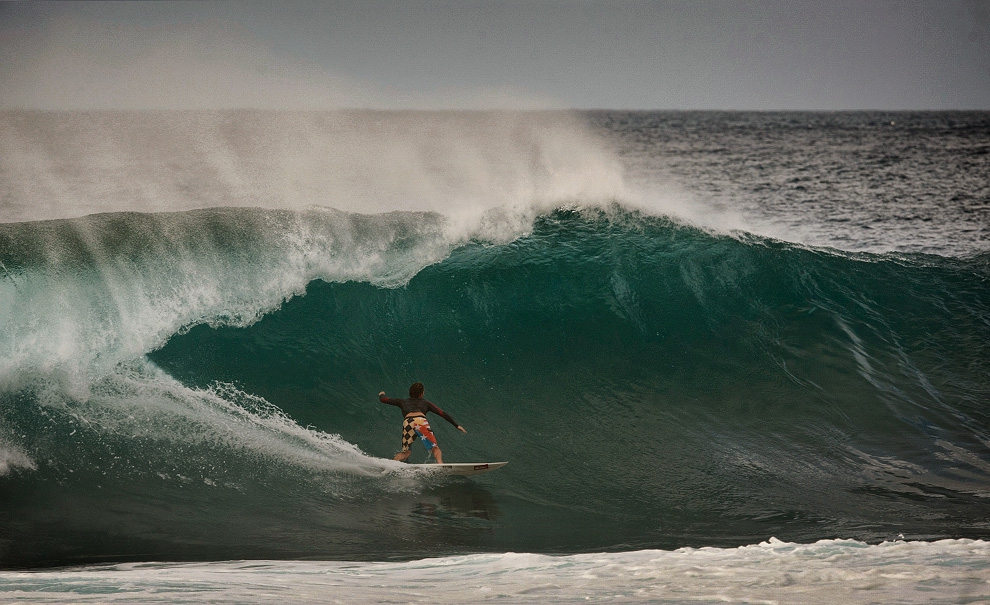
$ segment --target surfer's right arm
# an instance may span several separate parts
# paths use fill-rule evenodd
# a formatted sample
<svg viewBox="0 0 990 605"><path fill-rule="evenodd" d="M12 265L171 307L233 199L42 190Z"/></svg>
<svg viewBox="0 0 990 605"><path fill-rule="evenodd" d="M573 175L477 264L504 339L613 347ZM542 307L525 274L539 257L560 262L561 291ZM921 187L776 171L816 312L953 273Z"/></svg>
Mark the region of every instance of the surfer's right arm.
<svg viewBox="0 0 990 605"><path fill-rule="evenodd" d="M379 395L379 399L381 403L392 405L399 407L402 407L400 403L404 400L398 399L393 399L386 397L384 391L380 391Z"/></svg>

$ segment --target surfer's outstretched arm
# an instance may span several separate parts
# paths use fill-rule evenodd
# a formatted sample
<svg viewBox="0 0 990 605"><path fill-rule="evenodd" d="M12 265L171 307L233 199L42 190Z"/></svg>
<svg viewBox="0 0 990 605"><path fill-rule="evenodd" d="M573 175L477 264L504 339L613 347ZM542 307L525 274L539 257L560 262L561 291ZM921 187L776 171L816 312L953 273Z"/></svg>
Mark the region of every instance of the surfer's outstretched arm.
<svg viewBox="0 0 990 605"><path fill-rule="evenodd" d="M385 391L380 391L379 395L379 399L381 403L395 406L401 408L404 400L400 399L393 399L385 396Z"/></svg>
<svg viewBox="0 0 990 605"><path fill-rule="evenodd" d="M443 418L458 429L466 433L466 430L446 412L431 402L429 402L428 406L428 410L433 413Z"/></svg>

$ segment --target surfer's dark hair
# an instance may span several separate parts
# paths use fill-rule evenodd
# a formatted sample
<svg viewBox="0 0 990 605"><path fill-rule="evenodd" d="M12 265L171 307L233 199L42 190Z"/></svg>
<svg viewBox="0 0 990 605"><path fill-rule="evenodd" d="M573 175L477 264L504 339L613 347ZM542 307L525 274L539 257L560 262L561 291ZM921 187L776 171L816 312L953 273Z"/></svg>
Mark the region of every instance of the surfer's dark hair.
<svg viewBox="0 0 990 605"><path fill-rule="evenodd" d="M425 390L423 383L419 382L415 382L410 386L409 391L409 396L412 398L418 398L422 396Z"/></svg>

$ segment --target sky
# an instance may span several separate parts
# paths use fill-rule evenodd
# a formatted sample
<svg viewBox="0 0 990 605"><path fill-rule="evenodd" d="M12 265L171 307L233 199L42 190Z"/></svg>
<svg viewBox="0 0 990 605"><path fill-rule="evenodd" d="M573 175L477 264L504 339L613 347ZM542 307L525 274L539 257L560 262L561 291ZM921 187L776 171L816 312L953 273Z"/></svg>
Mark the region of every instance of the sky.
<svg viewBox="0 0 990 605"><path fill-rule="evenodd" d="M77 109L218 108L222 107L431 109L532 108L732 110L990 109L990 0L891 0L539 1L323 1L255 2L231 0L218 2L0 2L0 108Z"/></svg>

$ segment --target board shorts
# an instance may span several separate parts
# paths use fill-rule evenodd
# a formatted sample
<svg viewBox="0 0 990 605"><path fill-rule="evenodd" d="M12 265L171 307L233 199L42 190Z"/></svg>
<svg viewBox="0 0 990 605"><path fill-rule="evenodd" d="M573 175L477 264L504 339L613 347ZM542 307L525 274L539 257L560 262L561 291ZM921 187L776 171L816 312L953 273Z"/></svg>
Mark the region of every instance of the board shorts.
<svg viewBox="0 0 990 605"><path fill-rule="evenodd" d="M402 448L401 452L406 452L410 451L410 447L417 436L421 439L427 450L431 450L437 446L437 441L430 427L428 420L423 416L412 416L404 419L403 425Z"/></svg>

